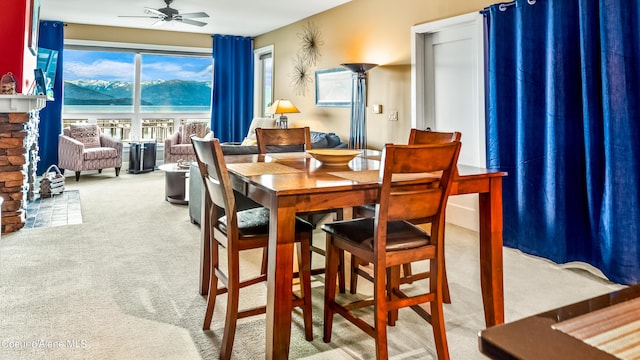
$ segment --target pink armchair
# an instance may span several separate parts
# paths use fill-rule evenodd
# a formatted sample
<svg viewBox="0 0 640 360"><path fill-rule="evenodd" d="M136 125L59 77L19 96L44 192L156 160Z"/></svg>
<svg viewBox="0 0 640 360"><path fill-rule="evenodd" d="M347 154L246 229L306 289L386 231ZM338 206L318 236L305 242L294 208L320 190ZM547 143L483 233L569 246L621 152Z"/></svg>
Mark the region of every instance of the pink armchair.
<svg viewBox="0 0 640 360"><path fill-rule="evenodd" d="M176 163L180 160L191 161L196 161L196 158L193 146L191 143L190 135L195 135L199 137L213 138L213 134L209 128L208 123L204 122L190 122L180 126L178 131L165 139L164 146L164 163Z"/></svg>
<svg viewBox="0 0 640 360"><path fill-rule="evenodd" d="M98 125L88 124L73 124L63 130L63 134L59 135L59 147L58 151L59 159L59 168L74 171L76 180L79 181L81 171L92 170L96 170L100 173L102 169L114 167L116 175L118 177L122 164L123 145L121 141L102 133Z"/></svg>

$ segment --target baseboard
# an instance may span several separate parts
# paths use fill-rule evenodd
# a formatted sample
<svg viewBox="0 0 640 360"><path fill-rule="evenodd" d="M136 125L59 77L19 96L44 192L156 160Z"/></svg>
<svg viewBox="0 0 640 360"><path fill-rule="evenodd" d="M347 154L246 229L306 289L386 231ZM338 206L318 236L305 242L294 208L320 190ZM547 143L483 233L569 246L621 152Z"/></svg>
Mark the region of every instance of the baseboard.
<svg viewBox="0 0 640 360"><path fill-rule="evenodd" d="M449 198L447 206L446 222L474 231L479 231L479 217L478 194L469 194L467 195L457 195Z"/></svg>

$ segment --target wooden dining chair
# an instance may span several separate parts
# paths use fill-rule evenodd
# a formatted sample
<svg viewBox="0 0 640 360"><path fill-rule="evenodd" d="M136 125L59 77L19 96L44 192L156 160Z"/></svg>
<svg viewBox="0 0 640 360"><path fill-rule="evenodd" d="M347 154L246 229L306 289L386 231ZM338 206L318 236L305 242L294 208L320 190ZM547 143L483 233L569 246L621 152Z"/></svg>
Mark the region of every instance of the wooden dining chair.
<svg viewBox="0 0 640 360"><path fill-rule="evenodd" d="M305 151L311 149L311 133L309 127L303 127L301 128L256 128L256 137L258 149L260 154L265 154L269 152L281 151L289 151L293 152L298 151Z"/></svg>
<svg viewBox="0 0 640 360"><path fill-rule="evenodd" d="M454 132L439 132L428 130L421 130L412 128L410 134L408 142L409 145L418 144L439 144L452 142L461 140L461 133L456 131ZM350 265L350 290L352 294L357 293L357 285L358 277L362 277L372 282L372 276L367 272L359 267L368 264L352 255ZM411 283L414 281L421 280L429 276L429 271L425 272L414 274L410 263L402 265L402 272L401 283ZM375 217L375 208L372 204L353 208L353 218L364 217ZM443 273L444 279L444 303L451 303L450 294L446 272L446 266ZM413 224L426 224L431 222L431 219L415 219ZM453 172L456 173L457 169Z"/></svg>
<svg viewBox="0 0 640 360"><path fill-rule="evenodd" d="M256 136L258 149L260 154L266 154L273 151L289 151L294 152L310 150L312 147L310 127L303 127L301 128L256 128ZM302 213L297 215L312 223L314 229L321 220L328 214L333 214L333 220L343 220L343 209L332 209L322 211ZM339 279L339 292L345 293L345 272L341 269ZM325 251L321 248L313 245L313 240L311 243L311 251L320 255L325 256ZM324 269L313 269L312 274L324 273Z"/></svg>
<svg viewBox="0 0 640 360"><path fill-rule="evenodd" d="M240 252L253 249L266 249L268 245L269 223L270 217L268 208L260 207L238 211L228 172L220 144L218 139L207 140L200 138L192 137L192 142L205 188L205 196L212 202L209 211L211 269L209 289L203 329L209 330L212 319L217 295L228 293L225 323L220 355L221 360L231 358L237 319L267 312L265 306L239 310L240 289L252 285L266 281L266 274L262 273L251 278L241 279L240 273L241 265ZM312 312L310 274L310 242L313 228L308 222L297 219L295 227L295 239L297 247L300 279L300 296L294 295L293 305L302 307L306 340L312 341ZM225 272L221 265L219 259L219 247L225 248L227 253L227 268ZM218 288L218 282L223 285ZM220 217L222 210L225 214Z"/></svg>
<svg viewBox="0 0 640 360"><path fill-rule="evenodd" d="M322 228L327 234L324 318L324 342L330 342L334 314L338 313L375 339L376 359L388 359L387 336L387 323L393 312L404 307L410 307L423 318L432 324L438 359L449 359L443 314L444 214L460 149L460 141L444 144L422 145L397 145L387 144L383 149L379 177L380 189L374 217L361 218L324 224ZM347 251L373 265L373 300L361 300L345 304L336 301L336 279L339 266L339 257L342 251ZM427 292L416 294L423 287L413 286L411 296L402 290L400 280L400 265L422 260L430 260L430 273ZM372 305L374 313L373 325L367 322L354 311ZM432 218L431 234L412 224L411 220ZM430 302L430 313L418 305Z"/></svg>

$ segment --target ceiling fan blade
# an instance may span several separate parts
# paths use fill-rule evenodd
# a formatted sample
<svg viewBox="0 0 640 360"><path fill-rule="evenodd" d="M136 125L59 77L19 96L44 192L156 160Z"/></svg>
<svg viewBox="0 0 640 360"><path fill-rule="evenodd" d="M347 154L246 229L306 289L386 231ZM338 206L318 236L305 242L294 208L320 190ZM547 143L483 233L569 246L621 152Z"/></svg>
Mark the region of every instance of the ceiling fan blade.
<svg viewBox="0 0 640 360"><path fill-rule="evenodd" d="M159 19L150 26L155 27L157 27L163 24L166 21L163 19Z"/></svg>
<svg viewBox="0 0 640 360"><path fill-rule="evenodd" d="M209 16L207 13L203 12L198 12L194 13L190 13L178 14L183 18L208 18Z"/></svg>
<svg viewBox="0 0 640 360"><path fill-rule="evenodd" d="M146 7L145 6L144 11L147 14L156 16L162 18L166 17L166 15L158 10Z"/></svg>
<svg viewBox="0 0 640 360"><path fill-rule="evenodd" d="M160 17L154 16L131 16L121 15L117 17L130 18L150 18L161 19Z"/></svg>
<svg viewBox="0 0 640 360"><path fill-rule="evenodd" d="M177 18L174 20L179 21L188 24L201 27L207 25L207 23L199 21L187 19L183 19Z"/></svg>

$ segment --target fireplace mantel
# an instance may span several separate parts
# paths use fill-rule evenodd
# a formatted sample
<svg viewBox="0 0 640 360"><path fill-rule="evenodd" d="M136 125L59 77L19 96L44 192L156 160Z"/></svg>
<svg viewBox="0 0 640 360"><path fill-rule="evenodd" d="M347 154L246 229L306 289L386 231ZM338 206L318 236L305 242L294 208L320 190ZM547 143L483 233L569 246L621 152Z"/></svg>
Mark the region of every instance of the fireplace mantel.
<svg viewBox="0 0 640 360"><path fill-rule="evenodd" d="M43 95L38 96L34 95L25 95L19 94L17 95L0 95L0 113L28 113L34 110L39 110L46 106L47 97Z"/></svg>

